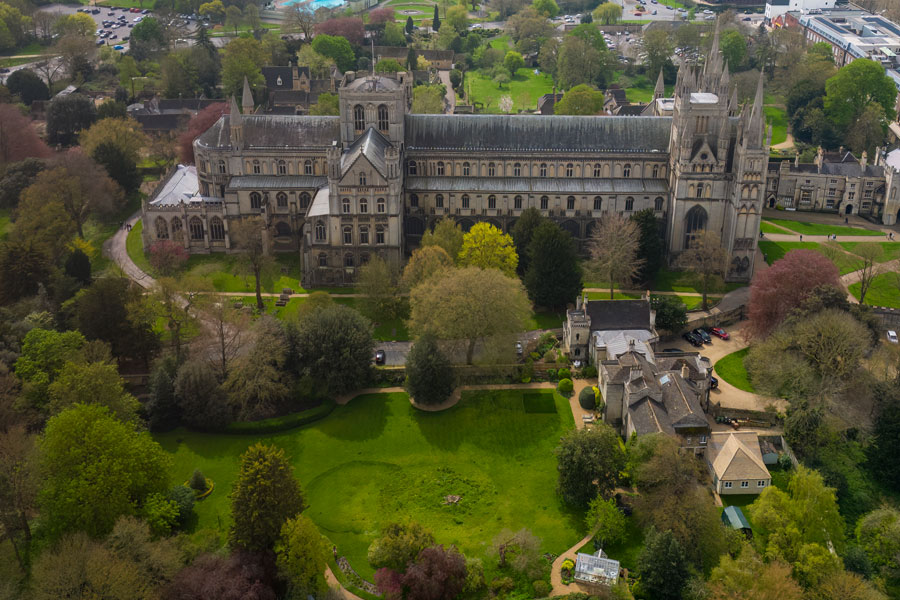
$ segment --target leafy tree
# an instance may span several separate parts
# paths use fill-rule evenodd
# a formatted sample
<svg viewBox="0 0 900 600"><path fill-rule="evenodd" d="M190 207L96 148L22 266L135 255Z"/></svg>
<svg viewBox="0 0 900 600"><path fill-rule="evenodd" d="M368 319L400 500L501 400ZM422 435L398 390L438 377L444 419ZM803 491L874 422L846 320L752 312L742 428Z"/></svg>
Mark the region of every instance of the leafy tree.
<svg viewBox="0 0 900 600"><path fill-rule="evenodd" d="M313 40L312 45L313 50L321 55L334 60L336 65L342 72L353 69L356 61L355 56L348 40L344 38L331 35L320 34Z"/></svg>
<svg viewBox="0 0 900 600"><path fill-rule="evenodd" d="M331 70L336 64L334 59L323 55L315 51L311 44L306 44L297 52L297 63L309 67L311 76L315 78L326 78L330 76Z"/></svg>
<svg viewBox="0 0 900 600"><path fill-rule="evenodd" d="M40 498L43 522L49 535L54 539L70 531L81 530L95 536L109 532L120 515L134 515L148 496L154 493L163 493L167 488L168 470L171 459L147 433L135 431L133 426L118 421L105 406L95 405L75 405L50 419L40 443L42 468L44 475Z"/></svg>
<svg viewBox="0 0 900 600"><path fill-rule="evenodd" d="M38 174L46 167L45 161L35 158L27 158L21 161L7 164L0 178L0 208L16 208L21 192L33 183ZM0 127L3 127L2 121Z"/></svg>
<svg viewBox="0 0 900 600"><path fill-rule="evenodd" d="M536 207L527 207L520 215L511 233L517 254L519 258L518 269L519 274L522 276L526 273L530 258L528 251L534 232L544 220L544 218Z"/></svg>
<svg viewBox="0 0 900 600"><path fill-rule="evenodd" d="M660 228L660 221L653 210L649 208L633 213L630 219L638 225L640 233L638 256L644 261L640 270L640 276L643 281L649 281L654 277L662 265L664 250Z"/></svg>
<svg viewBox="0 0 900 600"><path fill-rule="evenodd" d="M58 374L55 380L48 388L50 414L57 414L77 404L94 404L105 406L113 416L124 422L135 422L140 405L133 396L125 391L123 382L119 375L116 367L112 364L104 362L67 362Z"/></svg>
<svg viewBox="0 0 900 600"><path fill-rule="evenodd" d="M352 46L361 46L365 41L365 29L363 21L361 17L356 17L350 16L348 17L331 18L320 22L316 25L316 31L317 37L324 35L346 40ZM335 57L339 66L340 68L340 61ZM321 52L317 47L316 50Z"/></svg>
<svg viewBox="0 0 900 600"><path fill-rule="evenodd" d="M714 232L705 230L694 236L688 249L684 251L680 257L681 264L687 269L695 274L698 279L702 296L702 310L708 310L708 293L722 283L722 277L726 267L727 252L722 246L721 238Z"/></svg>
<svg viewBox="0 0 900 600"><path fill-rule="evenodd" d="M682 548L678 541L670 531L658 532L652 528L645 539L645 545L638 558L638 570L641 577L640 581L642 589L652 597L662 600L676 600L682 598L682 591L689 577L688 564Z"/></svg>
<svg viewBox="0 0 900 600"><path fill-rule="evenodd" d="M800 305L811 292L819 286L826 285L841 289L838 270L834 263L820 253L810 250L798 249L789 251L783 258L775 262L766 270L756 275L751 285L751 295L749 312L750 324L750 331L754 336L764 337L773 331L784 319L790 310Z"/></svg>
<svg viewBox="0 0 900 600"><path fill-rule="evenodd" d="M737 597L747 600L767 600L774 598L789 600L801 600L805 598L804 591L791 576L791 567L780 561L765 563L748 544L743 544L739 555L734 558L728 555L723 556L720 563L712 572L709 579L711 600L723 600Z"/></svg>
<svg viewBox="0 0 900 600"><path fill-rule="evenodd" d="M519 69L524 67L525 65L524 59L520 53L513 51L508 51L503 62L504 66L513 76Z"/></svg>
<svg viewBox="0 0 900 600"><path fill-rule="evenodd" d="M263 551L273 547L287 521L299 515L304 508L304 502L299 483L293 474L293 468L283 449L258 443L249 448L241 457L241 464L238 476L230 496L233 520L229 535L229 544L250 551Z"/></svg>
<svg viewBox="0 0 900 600"><path fill-rule="evenodd" d="M36 294L41 286L48 282L51 270L51 265L47 252L32 240L27 242L23 241L9 241L0 245L0 301L4 304L11 304L23 298Z"/></svg>
<svg viewBox="0 0 900 600"><path fill-rule="evenodd" d="M274 559L270 554L238 552L226 557L215 554L203 554L175 575L172 581L164 590L163 600L220 600L226 598L242 598L264 600L276 600L277 572Z"/></svg>
<svg viewBox="0 0 900 600"><path fill-rule="evenodd" d="M455 5L446 10L445 17L445 24L453 28L458 34L462 34L466 32L468 27L468 12L465 6L461 5Z"/></svg>
<svg viewBox="0 0 900 600"><path fill-rule="evenodd" d="M441 545L435 545L421 551L417 557L416 561L409 566L402 578L402 582L407 591L406 597L412 600L453 600L461 593L466 579L466 565L465 558L455 547L445 548Z"/></svg>
<svg viewBox="0 0 900 600"><path fill-rule="evenodd" d="M636 223L616 213L607 213L600 221L592 234L588 243L591 260L588 267L590 272L595 273L603 280L610 283L610 299L614 299L614 289L616 284L628 284L634 278L643 264L643 260L638 255L640 244L640 232Z"/></svg>
<svg viewBox="0 0 900 600"><path fill-rule="evenodd" d="M77 281L82 285L89 285L92 280L90 258L81 250L77 248L70 253L67 258L64 267L64 271L67 276L71 277Z"/></svg>
<svg viewBox="0 0 900 600"><path fill-rule="evenodd" d="M480 339L488 339L516 333L523 330L530 311L530 306L521 283L517 280L506 276L498 270L470 267L448 272L445 277L428 279L412 290L410 299L411 313L408 326L415 335L430 333L440 340L464 340L467 345L467 365L472 363L476 342Z"/></svg>
<svg viewBox="0 0 900 600"><path fill-rule="evenodd" d="M295 325L291 334L293 351L299 358L300 370L299 375L309 377L330 394L337 395L362 387L370 379L370 368L374 347L371 322L356 311L346 306L334 304L315 311Z"/></svg>
<svg viewBox="0 0 900 600"><path fill-rule="evenodd" d="M317 102L310 107L310 115L333 116L339 115L338 95L333 93L325 92L318 96Z"/></svg>
<svg viewBox="0 0 900 600"><path fill-rule="evenodd" d="M591 43L579 37L569 35L564 37L556 58L556 77L559 85L566 89L581 84L605 86L612 74L615 60L609 51L597 51Z"/></svg>
<svg viewBox="0 0 900 600"><path fill-rule="evenodd" d="M593 534L595 539L599 541L602 547L609 545L615 545L624 539L626 525L625 516L617 506L614 499L606 499L598 495L590 504L585 519L587 527Z"/></svg>
<svg viewBox="0 0 900 600"><path fill-rule="evenodd" d="M26 334L22 343L20 356L15 363L15 373L23 385L23 392L29 406L42 411L46 405L49 385L54 381L67 362L79 354L86 342L83 335L78 331L60 332L38 328L33 328Z"/></svg>
<svg viewBox="0 0 900 600"><path fill-rule="evenodd" d="M149 249L149 261L155 272L164 276L172 276L183 267L189 258L189 254L182 244L171 240L160 240L153 243Z"/></svg>
<svg viewBox="0 0 900 600"><path fill-rule="evenodd" d="M622 6L612 2L605 2L607 3L602 3L594 10L592 14L595 21L603 25L615 25L622 15Z"/></svg>
<svg viewBox="0 0 900 600"><path fill-rule="evenodd" d="M226 401L225 394L220 385L214 369L205 361L193 360L184 363L179 367L173 383L175 397L178 401L181 416L186 424L197 429L206 430L215 430L227 424L232 418Z"/></svg>
<svg viewBox="0 0 900 600"><path fill-rule="evenodd" d="M476 223L463 238L463 244L458 256L459 266L472 266L484 269L498 269L503 273L511 276L515 274L518 258L511 237L489 223Z"/></svg>
<svg viewBox="0 0 900 600"><path fill-rule="evenodd" d="M542 307L564 307L580 293L583 286L581 269L574 241L569 233L564 231L553 221L545 220L534 230L527 252L529 256L529 265L524 280L529 296L533 303Z"/></svg>
<svg viewBox="0 0 900 600"><path fill-rule="evenodd" d="M21 570L27 573L32 535L28 517L34 511L39 482L36 466L36 455L35 436L28 433L22 424L0 429L0 523L12 546Z"/></svg>
<svg viewBox="0 0 900 600"><path fill-rule="evenodd" d="M602 53L607 50L605 39L596 25L583 23L577 26L568 33L568 35L580 38L591 45L595 50Z"/></svg>
<svg viewBox="0 0 900 600"><path fill-rule="evenodd" d="M619 445L617 435L611 427L605 424L599 424L594 428L582 430L573 430L564 435L555 451L558 459L558 492L567 503L577 507L585 508L597 496L608 497L617 484L620 472L625 464L625 457Z"/></svg>
<svg viewBox="0 0 900 600"><path fill-rule="evenodd" d="M249 217L233 223L230 228L230 235L232 240L241 251L240 256L240 261L244 269L254 276L257 307L262 312L265 308L261 294L261 278L274 267L274 260L271 254L271 245L270 236L265 233L265 224L261 217Z"/></svg>
<svg viewBox="0 0 900 600"><path fill-rule="evenodd" d="M825 487L822 475L801 465L792 476L786 492L774 487L766 488L756 501L749 507L750 520L757 526L759 539L767 557L780 559L793 564L799 559L802 546L806 544L819 544L826 548L830 542L839 552L843 549L844 533L844 522L838 511L834 488Z"/></svg>
<svg viewBox="0 0 900 600"><path fill-rule="evenodd" d="M856 524L855 533L856 539L860 547L865 553L872 565L878 569L889 579L896 579L900 571L900 512L893 508L888 507L875 510L863 516Z"/></svg>
<svg viewBox="0 0 900 600"><path fill-rule="evenodd" d="M327 588L324 573L327 566L327 547L315 524L306 516L299 514L284 523L281 531L280 540L276 546L276 563L283 577L288 580L293 594L303 597L322 594Z"/></svg>
<svg viewBox="0 0 900 600"><path fill-rule="evenodd" d="M426 231L422 237L419 247L437 246L441 247L453 260L457 260L463 245L464 234L461 228L453 219L447 218L443 218L437 223L432 231Z"/></svg>
<svg viewBox="0 0 900 600"><path fill-rule="evenodd" d="M560 115L596 115L603 111L604 97L603 92L598 91L583 83L572 88L565 93L560 101L555 104L554 109L554 113Z"/></svg>
<svg viewBox="0 0 900 600"><path fill-rule="evenodd" d="M405 386L410 396L418 403L426 405L438 405L447 400L453 392L455 385L455 378L451 365L440 349L434 338L429 335L424 335L415 342L406 358L406 381Z"/></svg>
<svg viewBox="0 0 900 600"><path fill-rule="evenodd" d="M216 103L206 107L192 117L188 123L186 131L178 137L179 161L183 164L194 164L193 141L212 126L223 114L227 114L229 110L228 104L224 103Z"/></svg>
<svg viewBox="0 0 900 600"><path fill-rule="evenodd" d="M375 321L384 321L393 318L399 309L398 296L398 279L396 270L380 257L376 255L371 258L367 264L360 268L358 279L358 287L363 296L362 308L364 314Z"/></svg>
<svg viewBox="0 0 900 600"><path fill-rule="evenodd" d="M139 123L129 118L106 118L98 121L79 134L79 142L83 150L89 155L94 156L101 145L106 144L111 146L131 162L136 163L139 159L141 153L148 144L149 140L143 132Z"/></svg>
<svg viewBox="0 0 900 600"><path fill-rule="evenodd" d="M32 71L28 69L20 69L10 74L6 80L6 85L11 93L18 96L25 105L30 106L36 100L49 100L49 91L47 85Z"/></svg>
<svg viewBox="0 0 900 600"><path fill-rule="evenodd" d="M453 260L441 246L436 245L421 246L413 251L409 261L404 268L401 279L403 288L407 290L412 289L430 277L443 272L454 267Z"/></svg>
<svg viewBox="0 0 900 600"><path fill-rule="evenodd" d="M377 569L387 568L396 572L403 572L416 558L423 550L434 545L435 541L432 533L414 521L407 524L391 523L382 527L381 534L370 545L368 549L367 558L370 565Z"/></svg>
<svg viewBox="0 0 900 600"><path fill-rule="evenodd" d="M656 313L655 327L674 333L677 333L683 330L687 324L687 314L686 307L682 301L676 296L664 295L652 295L650 299L651 303L651 307Z"/></svg>
<svg viewBox="0 0 900 600"><path fill-rule="evenodd" d="M540 14L542 14L546 17L551 18L556 17L559 13L559 7L555 1L556 0L533 0L532 5L535 10Z"/></svg>
<svg viewBox="0 0 900 600"><path fill-rule="evenodd" d="M671 38L667 30L663 29L654 29L647 32L644 38L644 48L647 54L645 61L648 73L657 74L671 64L671 58L673 50L673 46Z"/></svg>
<svg viewBox="0 0 900 600"><path fill-rule="evenodd" d="M420 85L413 88L413 100L411 110L412 113L421 114L440 114L444 112L445 91L443 85Z"/></svg>
<svg viewBox="0 0 900 600"><path fill-rule="evenodd" d="M876 405L876 415L872 440L867 450L869 463L872 469L879 479L893 489L900 489L900 462L894 459L893 450L900 439L900 392L894 382L877 385L875 389Z"/></svg>
<svg viewBox="0 0 900 600"><path fill-rule="evenodd" d="M892 119L895 113L894 107L897 91L891 80L886 74L883 65L868 59L857 59L839 70L837 74L826 82L826 93L824 104L826 115L840 128L845 129L851 125L872 101L881 105L887 118Z"/></svg>
<svg viewBox="0 0 900 600"><path fill-rule="evenodd" d="M234 38L224 48L221 62L222 80L222 85L227 96L241 97L245 77L252 91L264 85L261 69L269 60L269 55L259 42L251 37Z"/></svg>
<svg viewBox="0 0 900 600"><path fill-rule="evenodd" d="M516 44L516 49L523 54L537 52L545 41L552 37L553 29L552 25L545 15L538 13L533 6L526 6L522 10L511 16L507 22L508 31Z"/></svg>
<svg viewBox="0 0 900 600"><path fill-rule="evenodd" d="M298 33L302 35L302 39L309 41L313 39L316 20L315 14L308 5L296 4L292 4L284 6L285 14L284 24L282 27L282 32L287 33Z"/></svg>
<svg viewBox="0 0 900 600"><path fill-rule="evenodd" d="M382 59L376 64L375 71L377 73L394 73L403 71L404 67L400 63L393 59Z"/></svg>
<svg viewBox="0 0 900 600"><path fill-rule="evenodd" d="M731 29L724 32L720 37L719 46L723 57L727 62L731 71L739 70L747 55L747 42L745 36L736 30Z"/></svg>
<svg viewBox="0 0 900 600"><path fill-rule="evenodd" d="M885 600L889 598L858 574L844 571L836 571L823 577L816 587L813 596L818 600Z"/></svg>
<svg viewBox="0 0 900 600"><path fill-rule="evenodd" d="M175 485L169 492L168 497L174 504L177 510L176 521L180 527L185 527L192 516L195 502L195 493L190 487L183 485Z"/></svg>
<svg viewBox="0 0 900 600"><path fill-rule="evenodd" d="M50 144L68 146L76 143L79 132L91 126L96 119L96 111L93 101L88 97L78 94L69 95L55 98L47 107L47 138Z"/></svg>
<svg viewBox="0 0 900 600"><path fill-rule="evenodd" d="M151 318L141 310L142 290L129 280L122 277L106 277L98 279L92 286L79 291L74 300L76 320L80 331L90 340L97 339L109 343L113 354L118 357L135 356L147 360L159 348L159 339L153 329L155 319Z"/></svg>
<svg viewBox="0 0 900 600"><path fill-rule="evenodd" d="M866 327L850 314L836 309L827 309L793 323L790 334L794 345L821 377L846 378L856 371L863 356L868 352L871 340L867 334Z"/></svg>
<svg viewBox="0 0 900 600"><path fill-rule="evenodd" d="M283 406L290 393L289 382L285 365L287 360L288 342L284 329L280 323L269 317L260 321L256 329L256 340L252 349L236 359L233 368L229 369L223 386L238 418L242 420L254 420L273 416L279 407Z"/></svg>
<svg viewBox="0 0 900 600"><path fill-rule="evenodd" d="M12 104L0 104L0 128L4 131L15 131L17 135L5 135L0 138L0 164L14 163L31 158L48 158L52 152L40 138L29 120Z"/></svg>
<svg viewBox="0 0 900 600"><path fill-rule="evenodd" d="M866 152L870 155L874 155L875 149L884 143L886 130L889 122L886 117L883 109L879 103L871 102L866 106L847 133L846 138L847 143L853 151L859 153Z"/></svg>

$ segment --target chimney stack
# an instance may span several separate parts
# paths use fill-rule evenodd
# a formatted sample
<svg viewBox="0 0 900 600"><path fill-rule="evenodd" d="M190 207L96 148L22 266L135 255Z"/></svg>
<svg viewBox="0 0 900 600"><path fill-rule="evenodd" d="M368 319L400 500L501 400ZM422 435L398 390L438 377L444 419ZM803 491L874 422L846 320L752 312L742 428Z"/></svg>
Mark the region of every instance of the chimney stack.
<svg viewBox="0 0 900 600"><path fill-rule="evenodd" d="M681 370L681 375L683 379L688 380L690 375L690 370L687 364L683 364Z"/></svg>

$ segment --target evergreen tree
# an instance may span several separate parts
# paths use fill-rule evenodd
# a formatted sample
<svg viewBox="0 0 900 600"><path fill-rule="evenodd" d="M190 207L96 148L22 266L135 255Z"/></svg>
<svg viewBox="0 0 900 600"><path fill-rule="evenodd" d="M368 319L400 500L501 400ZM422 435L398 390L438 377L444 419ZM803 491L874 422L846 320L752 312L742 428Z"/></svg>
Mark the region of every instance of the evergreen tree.
<svg viewBox="0 0 900 600"><path fill-rule="evenodd" d="M631 219L639 226L639 238L638 257L644 261L639 271L639 278L645 282L654 277L661 266L663 253L662 238L660 232L659 221L652 209L648 208L632 214Z"/></svg>
<svg viewBox="0 0 900 600"><path fill-rule="evenodd" d="M638 567L641 577L640 581L643 591L650 597L661 600L676 600L682 597L682 590L689 576L686 557L680 545L671 531L657 532L651 529L649 533L643 550L638 560Z"/></svg>
<svg viewBox="0 0 900 600"><path fill-rule="evenodd" d="M293 469L283 449L258 443L249 448L242 456L240 470L230 497L233 521L229 534L229 544L250 551L264 551L272 548L279 537L285 523L303 510L304 504L299 482L293 475Z"/></svg>
<svg viewBox="0 0 900 600"><path fill-rule="evenodd" d="M415 28L415 26L411 16L408 16L405 27L405 32L408 34L412 34Z"/></svg>
<svg viewBox="0 0 900 600"><path fill-rule="evenodd" d="M76 248L68 257L65 264L65 274L79 282L83 285L89 285L91 282L91 266L89 257L82 251Z"/></svg>
<svg viewBox="0 0 900 600"><path fill-rule="evenodd" d="M449 362L440 350L434 338L429 335L424 335L418 339L412 347L406 359L406 389L410 396L418 403L432 405L440 404L449 398L453 391L455 384L455 377Z"/></svg>
<svg viewBox="0 0 900 600"><path fill-rule="evenodd" d="M407 62L407 68L410 72L416 70L417 64L417 54L414 48L410 46L408 51Z"/></svg>
<svg viewBox="0 0 900 600"><path fill-rule="evenodd" d="M582 289L582 273L573 239L570 234L564 231L555 223L549 220L545 220L535 229L527 251L530 263L524 281L529 297L535 305L548 308L565 307L567 303L572 302Z"/></svg>
<svg viewBox="0 0 900 600"><path fill-rule="evenodd" d="M441 23L439 16L438 6L436 3L434 7L434 11L433 22L432 27L434 31L439 31Z"/></svg>
<svg viewBox="0 0 900 600"><path fill-rule="evenodd" d="M527 272L530 261L530 257L528 253L528 248L535 230L541 223L544 219L539 210L534 207L529 207L522 212L511 233L515 247L519 257L518 270L519 275L522 276Z"/></svg>

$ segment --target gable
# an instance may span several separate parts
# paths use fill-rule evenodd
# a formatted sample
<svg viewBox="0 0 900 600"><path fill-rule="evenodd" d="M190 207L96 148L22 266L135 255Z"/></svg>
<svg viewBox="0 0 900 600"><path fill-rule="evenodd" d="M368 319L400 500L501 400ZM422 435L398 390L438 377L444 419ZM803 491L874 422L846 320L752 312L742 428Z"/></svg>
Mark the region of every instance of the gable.
<svg viewBox="0 0 900 600"><path fill-rule="evenodd" d="M345 166L340 182L341 185L348 186L360 186L360 175L364 174L366 178L365 186L376 186L387 185L387 181L378 170L368 159L364 154L359 154L349 165Z"/></svg>

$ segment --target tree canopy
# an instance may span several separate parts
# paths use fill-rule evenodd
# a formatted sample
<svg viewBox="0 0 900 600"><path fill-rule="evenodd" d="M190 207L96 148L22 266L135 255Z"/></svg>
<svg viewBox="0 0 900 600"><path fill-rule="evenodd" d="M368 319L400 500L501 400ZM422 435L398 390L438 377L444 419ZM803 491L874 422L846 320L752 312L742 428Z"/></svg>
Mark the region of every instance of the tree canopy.
<svg viewBox="0 0 900 600"><path fill-rule="evenodd" d="M497 269L509 276L514 276L519 259L511 237L489 223L482 222L476 224L464 235L462 247L459 253L458 259L460 266L472 266L484 269Z"/></svg>
<svg viewBox="0 0 900 600"><path fill-rule="evenodd" d="M842 68L826 82L826 95L824 101L825 113L840 128L847 128L861 115L870 102L874 102L880 105L888 119L892 119L894 115L894 105L897 94L897 90L891 79L887 76L882 65L869 59L857 59Z"/></svg>

